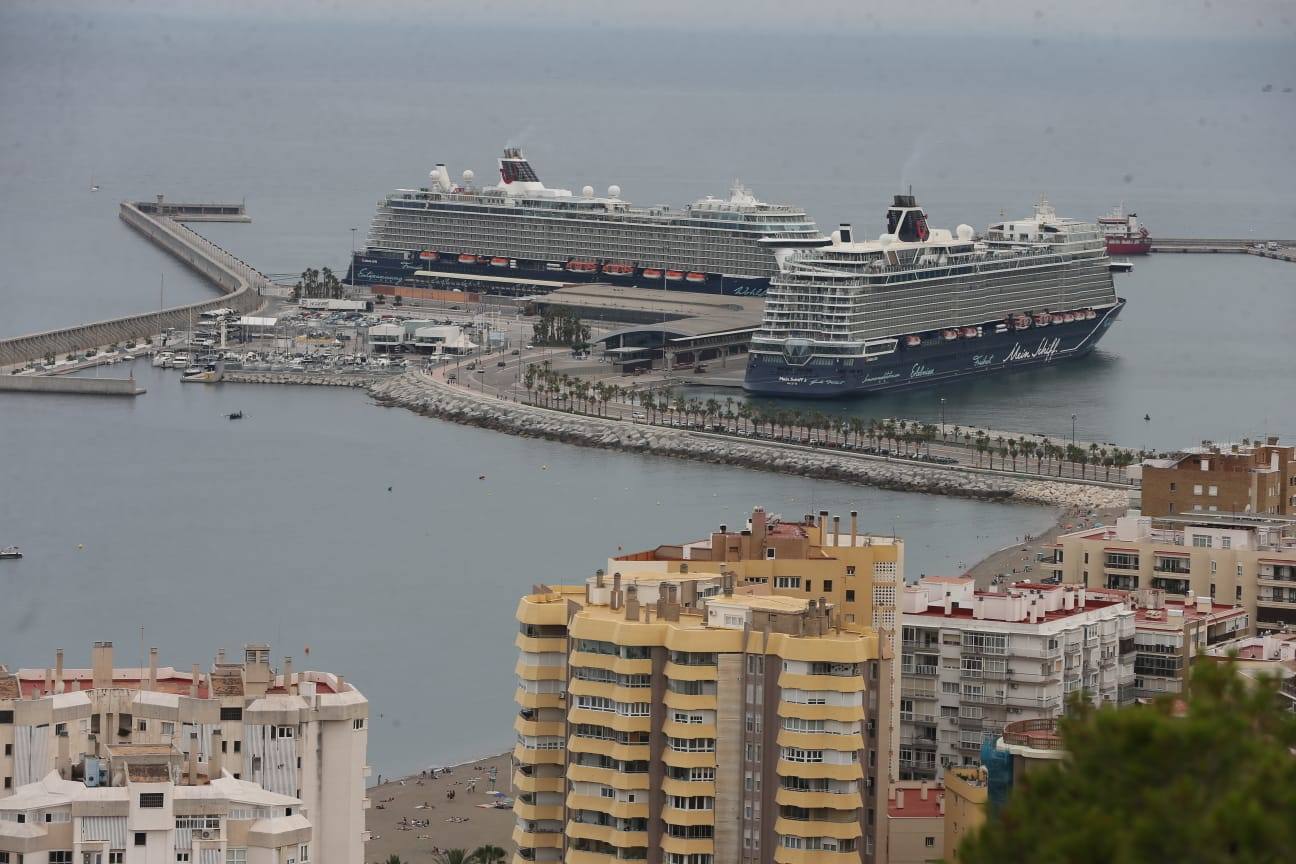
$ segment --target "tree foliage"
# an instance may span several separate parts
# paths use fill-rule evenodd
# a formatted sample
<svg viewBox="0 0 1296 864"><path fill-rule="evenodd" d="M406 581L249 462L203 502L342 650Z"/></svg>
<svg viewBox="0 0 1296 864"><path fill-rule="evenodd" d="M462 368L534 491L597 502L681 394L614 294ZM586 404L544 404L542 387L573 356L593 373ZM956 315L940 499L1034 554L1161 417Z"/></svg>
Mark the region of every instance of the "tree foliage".
<svg viewBox="0 0 1296 864"><path fill-rule="evenodd" d="M325 267L320 270L309 268L304 271L294 287L292 298L296 300L307 298L340 299L344 292L344 287L330 268Z"/></svg>
<svg viewBox="0 0 1296 864"><path fill-rule="evenodd" d="M1121 709L1092 707L1077 701L1058 725L1068 754L1066 760L1031 771L1016 780L1005 806L962 844L959 860L973 864L1025 861L1062 864L1172 862L1181 863L1296 862L1296 716L1279 707L1271 680L1258 686L1239 675L1231 662L1203 662L1195 666L1186 702L1166 697L1149 705Z"/></svg>
<svg viewBox="0 0 1296 864"><path fill-rule="evenodd" d="M546 309L534 325L534 343L541 345L560 345L576 347L588 342L591 334L591 328L582 322L578 315L570 312L559 312Z"/></svg>

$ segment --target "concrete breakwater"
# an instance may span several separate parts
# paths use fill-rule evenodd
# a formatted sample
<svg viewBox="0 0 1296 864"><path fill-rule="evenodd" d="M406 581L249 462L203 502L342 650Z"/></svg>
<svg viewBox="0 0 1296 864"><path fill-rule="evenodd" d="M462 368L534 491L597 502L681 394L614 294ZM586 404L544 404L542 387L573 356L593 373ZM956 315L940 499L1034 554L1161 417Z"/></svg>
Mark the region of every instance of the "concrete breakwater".
<svg viewBox="0 0 1296 864"><path fill-rule="evenodd" d="M225 371L222 381L233 383L310 385L345 387L371 387L380 377L372 374L333 375L292 372L269 372Z"/></svg>
<svg viewBox="0 0 1296 864"><path fill-rule="evenodd" d="M114 396L137 396L146 392L131 378L82 378L59 376L22 376L0 375L0 391L15 392Z"/></svg>
<svg viewBox="0 0 1296 864"><path fill-rule="evenodd" d="M169 328L185 328L204 311L225 307L241 312L253 311L263 303L262 292L272 285L266 277L227 251L167 217L145 214L133 203L123 202L120 207L120 219L214 284L225 296L146 313L0 340L0 367L21 364L53 354L63 354L151 337Z"/></svg>
<svg viewBox="0 0 1296 864"><path fill-rule="evenodd" d="M1126 499L1122 490L1041 479L990 476L951 468L890 462L773 444L740 441L699 433L566 413L497 399L453 387L421 372L409 372L399 377L374 383L369 390L379 404L405 408L432 417L493 430L577 445L664 456L892 489L950 495L985 500L1010 500L1062 507L1097 509L1122 505Z"/></svg>

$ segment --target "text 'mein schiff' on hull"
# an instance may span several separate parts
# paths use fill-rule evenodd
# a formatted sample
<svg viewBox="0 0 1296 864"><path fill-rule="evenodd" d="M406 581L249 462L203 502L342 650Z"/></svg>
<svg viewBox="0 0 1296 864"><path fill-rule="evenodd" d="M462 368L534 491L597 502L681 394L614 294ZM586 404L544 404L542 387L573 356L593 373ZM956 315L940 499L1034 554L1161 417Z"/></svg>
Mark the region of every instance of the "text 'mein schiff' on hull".
<svg viewBox="0 0 1296 864"><path fill-rule="evenodd" d="M621 189L611 185L606 197L597 197L589 185L577 196L569 190L546 187L518 148L507 148L499 162L499 184L475 186L473 171L464 171L462 183L453 183L444 163L431 171L429 187L397 190L379 203L364 250L354 254L348 279L358 284L434 286L467 285L499 293L536 294L571 282L597 281L651 288L753 296L763 296L777 268L774 249L760 241L773 240L788 248L829 242L801 208L762 202L736 183L729 198L706 197L684 207L636 207L621 198Z"/></svg>
<svg viewBox="0 0 1296 864"><path fill-rule="evenodd" d="M779 270L768 291L762 325L753 338L744 383L745 390L758 394L825 397L880 391L943 382L962 377L1055 362L1088 354L1120 313L1125 301L1116 296L1103 237L1095 224L1059 217L1043 198L1031 217L994 224L978 239L969 225L959 225L955 232L927 227L926 215L911 195L897 195L887 213L886 232L875 241L855 242L851 227L843 224L825 247L778 250Z"/></svg>

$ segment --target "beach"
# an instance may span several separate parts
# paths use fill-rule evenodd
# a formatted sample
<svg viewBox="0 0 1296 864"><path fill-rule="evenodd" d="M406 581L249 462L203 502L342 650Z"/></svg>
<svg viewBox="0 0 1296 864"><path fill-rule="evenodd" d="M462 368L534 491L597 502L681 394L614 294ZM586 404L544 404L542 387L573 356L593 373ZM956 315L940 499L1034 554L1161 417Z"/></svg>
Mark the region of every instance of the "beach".
<svg viewBox="0 0 1296 864"><path fill-rule="evenodd" d="M510 857L514 849L511 837L514 821L513 810L491 808L490 804L497 799L510 798L510 753L503 754L439 771L434 779L429 771L383 782L367 791L372 805L366 814L366 824L372 838L365 845L365 862L384 862L394 853L404 862L432 862L438 850L461 848L469 852L485 844L500 846ZM496 781L492 788L489 771L495 769ZM492 789L500 791L504 795L492 795ZM453 800L447 797L453 791Z"/></svg>
<svg viewBox="0 0 1296 864"><path fill-rule="evenodd" d="M983 590L989 587L996 576L1006 583L1017 581L1037 581L1050 575L1052 571L1042 569L1036 558L1036 553L1055 543L1058 536L1098 524L1114 526L1116 518L1125 514L1127 507L1111 507L1096 510L1072 509L1063 510L1056 523L1042 534L1032 536L990 554L968 570L966 574L975 577L977 588Z"/></svg>

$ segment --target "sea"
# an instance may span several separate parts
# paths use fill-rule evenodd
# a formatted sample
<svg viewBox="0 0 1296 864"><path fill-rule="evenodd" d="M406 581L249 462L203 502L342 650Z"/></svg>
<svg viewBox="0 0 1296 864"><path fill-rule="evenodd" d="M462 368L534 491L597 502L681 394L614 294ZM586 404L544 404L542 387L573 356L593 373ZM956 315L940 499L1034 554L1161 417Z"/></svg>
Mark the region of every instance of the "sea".
<svg viewBox="0 0 1296 864"><path fill-rule="evenodd" d="M666 23L631 31L600 20L538 32L406 7L404 19L360 14L337 4L297 4L298 14L267 14L259 4L63 3L0 4L0 337L39 331L211 296L211 289L117 220L118 201L154 198L246 201L252 225L200 225L201 232L272 275L328 265L340 272L386 191L422 185L435 162L490 178L500 147L521 145L550 186L618 185L632 202L678 206L741 181L763 198L802 205L826 230L843 221L879 233L889 195L912 188L936 225L985 225L1047 196L1062 214L1095 218L1122 201L1159 235L1296 239L1296 103L1290 47L1274 40L998 35L970 39L956 33L697 29ZM756 504L786 515L857 508L867 529L906 538L908 575L950 573L1052 522L1049 510L906 494L516 439L375 407L362 392L253 386L181 387L175 376L134 364L147 395L135 400L0 396L0 545L19 543L28 557L0 564L0 664L44 665L64 646L71 662L88 664L91 641L112 639L124 664L155 645L180 669L257 640L304 666L341 671L372 699L371 765L386 774L470 758L510 746L515 598L535 583L581 579L619 552L700 536L717 523L739 524ZM1130 306L1089 361L948 388L816 406L862 416L905 416L1069 436L1074 413L1080 439L1158 448L1270 433L1296 438L1291 322L1296 321L1296 267L1240 256L1151 256L1116 283Z"/></svg>

